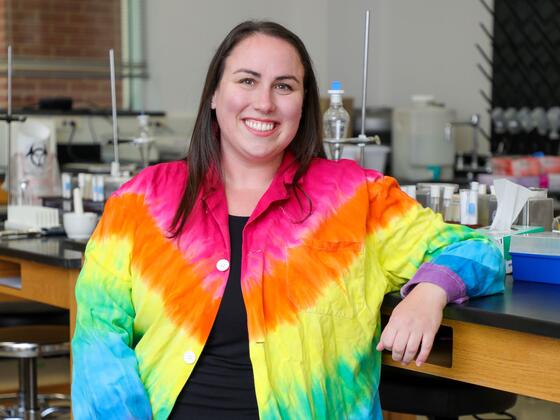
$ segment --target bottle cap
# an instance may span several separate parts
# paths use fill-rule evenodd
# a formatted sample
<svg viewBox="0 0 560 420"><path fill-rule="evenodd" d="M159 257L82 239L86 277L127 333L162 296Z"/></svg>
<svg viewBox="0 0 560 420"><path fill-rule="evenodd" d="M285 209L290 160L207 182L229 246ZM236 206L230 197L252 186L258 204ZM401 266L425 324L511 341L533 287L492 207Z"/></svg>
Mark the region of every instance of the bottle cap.
<svg viewBox="0 0 560 420"><path fill-rule="evenodd" d="M454 186L450 185L448 185L444 187L444 199L451 199L454 193Z"/></svg>
<svg viewBox="0 0 560 420"><path fill-rule="evenodd" d="M331 82L330 90L329 88L328 93L331 94L340 94L344 93L344 90L342 89L342 85L340 81L336 80L335 80Z"/></svg>

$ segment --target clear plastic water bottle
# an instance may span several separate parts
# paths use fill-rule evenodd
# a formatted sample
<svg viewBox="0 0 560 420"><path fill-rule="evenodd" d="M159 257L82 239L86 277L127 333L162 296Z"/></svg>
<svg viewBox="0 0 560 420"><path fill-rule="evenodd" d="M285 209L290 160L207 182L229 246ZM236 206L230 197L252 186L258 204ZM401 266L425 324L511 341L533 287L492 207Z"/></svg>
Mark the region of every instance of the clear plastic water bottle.
<svg viewBox="0 0 560 420"><path fill-rule="evenodd" d="M333 81L328 92L330 96L330 105L324 114L323 118L324 134L325 138L338 139L342 139L346 137L346 131L349 121L349 114L344 108L342 102L342 95L344 91L340 82L338 81Z"/></svg>

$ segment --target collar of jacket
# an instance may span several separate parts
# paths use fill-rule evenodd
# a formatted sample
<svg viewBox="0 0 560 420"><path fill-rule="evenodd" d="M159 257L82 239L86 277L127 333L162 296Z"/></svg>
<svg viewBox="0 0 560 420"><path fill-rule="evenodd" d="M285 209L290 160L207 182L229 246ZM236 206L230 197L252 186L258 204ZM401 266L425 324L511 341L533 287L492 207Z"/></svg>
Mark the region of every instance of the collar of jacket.
<svg viewBox="0 0 560 420"><path fill-rule="evenodd" d="M275 175L271 184L259 202L252 215L251 219L255 218L267 209L273 202L285 200L290 196L290 186L293 180L298 164L293 155L290 151L285 151L282 162ZM202 199L205 204L207 209L212 211L221 206L225 206L226 200L224 186L222 177L216 167L212 167L208 172L205 179L202 190Z"/></svg>

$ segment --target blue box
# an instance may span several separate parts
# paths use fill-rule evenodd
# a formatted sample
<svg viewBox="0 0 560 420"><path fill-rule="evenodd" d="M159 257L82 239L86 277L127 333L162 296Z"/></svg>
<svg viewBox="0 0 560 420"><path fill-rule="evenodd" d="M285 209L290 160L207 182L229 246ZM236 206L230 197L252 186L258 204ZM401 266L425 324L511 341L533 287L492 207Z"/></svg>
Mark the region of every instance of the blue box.
<svg viewBox="0 0 560 420"><path fill-rule="evenodd" d="M514 280L530 281L534 282L549 283L560 285L560 256L537 254L519 253L509 251L512 257L513 273Z"/></svg>

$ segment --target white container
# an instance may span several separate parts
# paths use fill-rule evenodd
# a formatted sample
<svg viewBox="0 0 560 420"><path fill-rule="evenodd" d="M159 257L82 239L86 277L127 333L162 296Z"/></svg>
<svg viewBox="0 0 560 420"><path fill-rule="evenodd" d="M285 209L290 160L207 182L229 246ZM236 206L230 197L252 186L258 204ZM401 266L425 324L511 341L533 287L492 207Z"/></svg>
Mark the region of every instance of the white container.
<svg viewBox="0 0 560 420"><path fill-rule="evenodd" d="M364 147L364 168L376 170L380 172L384 172L386 164L387 156L390 150L389 146L379 145L369 145ZM360 163L360 147L355 145L343 145L343 148L341 158L350 159Z"/></svg>
<svg viewBox="0 0 560 420"><path fill-rule="evenodd" d="M68 237L72 239L88 239L92 233L97 223L98 218L96 213L89 212L81 213L70 212L63 214L63 225Z"/></svg>
<svg viewBox="0 0 560 420"><path fill-rule="evenodd" d="M435 104L433 96L425 95L414 95L412 99L412 105L396 108L393 113L392 122L392 143L393 147L392 160L392 174L400 180L415 181L434 179L435 172L439 172L442 179L452 178L455 153L455 147L452 139L447 139L445 133L446 125L455 119L455 112Z"/></svg>
<svg viewBox="0 0 560 420"><path fill-rule="evenodd" d="M560 257L560 234L553 232L540 232L536 233L519 235L515 235L511 237L510 246L510 252L540 255L546 255Z"/></svg>
<svg viewBox="0 0 560 420"><path fill-rule="evenodd" d="M39 206L25 205L8 205L7 212L7 219L4 225L4 229L46 229L60 226L59 219L59 213L58 209Z"/></svg>
<svg viewBox="0 0 560 420"><path fill-rule="evenodd" d="M42 122L29 119L25 122L14 126L14 135L12 139L12 144L10 160L10 204L23 205L41 205L41 197L48 196L57 196L61 194L60 174L56 157L56 146L51 128Z"/></svg>

